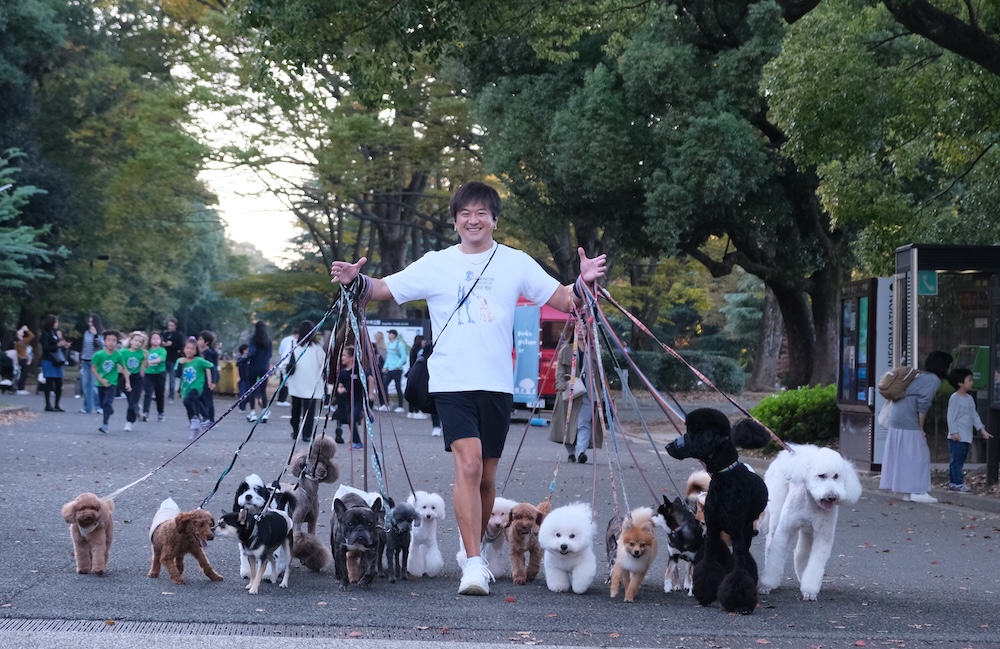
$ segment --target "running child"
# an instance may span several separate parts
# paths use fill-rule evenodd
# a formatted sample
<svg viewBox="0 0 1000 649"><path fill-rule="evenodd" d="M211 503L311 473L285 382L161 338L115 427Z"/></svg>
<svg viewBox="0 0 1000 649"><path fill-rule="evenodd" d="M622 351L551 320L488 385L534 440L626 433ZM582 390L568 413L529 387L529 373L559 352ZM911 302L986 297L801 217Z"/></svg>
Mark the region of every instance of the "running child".
<svg viewBox="0 0 1000 649"><path fill-rule="evenodd" d="M166 365L167 351L162 345L162 335L154 330L150 335L147 349L143 383L144 401L142 416L143 422L148 421L149 413L152 400L155 396L159 422L163 422L165 418L164 409L164 402L167 379Z"/></svg>
<svg viewBox="0 0 1000 649"><path fill-rule="evenodd" d="M210 391L215 388L212 379L212 364L198 354L198 344L194 341L189 341L184 344L183 354L177 361L175 370L180 379L180 393L187 412L190 424L189 440L194 440L199 436L201 421L205 417L202 393L206 388Z"/></svg>
<svg viewBox="0 0 1000 649"><path fill-rule="evenodd" d="M113 403L117 395L117 387L120 374L123 378L125 391L131 391L130 375L124 365L124 360L117 348L118 344L118 332L113 330L105 330L103 337L104 348L95 352L91 362L91 368L98 385L98 396L99 406L103 411L103 422L98 431L108 434L110 417L113 413Z"/></svg>
<svg viewBox="0 0 1000 649"><path fill-rule="evenodd" d="M143 369L146 362L146 351L144 347L147 341L145 333L140 331L133 331L128 337L124 348L120 352L124 366L130 376L136 378L132 389L127 392L127 405L126 422L124 428L126 432L133 430L133 425L138 419L140 415L140 402L143 386Z"/></svg>

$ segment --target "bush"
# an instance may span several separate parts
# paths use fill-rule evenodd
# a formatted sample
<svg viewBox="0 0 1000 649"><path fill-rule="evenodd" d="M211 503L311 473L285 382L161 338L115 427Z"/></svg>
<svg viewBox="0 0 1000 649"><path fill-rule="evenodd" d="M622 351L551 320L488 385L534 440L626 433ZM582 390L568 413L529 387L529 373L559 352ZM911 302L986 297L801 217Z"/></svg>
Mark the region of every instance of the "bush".
<svg viewBox="0 0 1000 649"><path fill-rule="evenodd" d="M731 394L738 394L744 389L746 379L744 371L736 361L727 357L698 351L685 351L680 354L684 359L708 378L719 390ZM696 387L699 380L687 366L670 356L660 354L662 360L657 377L659 386L673 391L687 391Z"/></svg>
<svg viewBox="0 0 1000 649"><path fill-rule="evenodd" d="M836 390L834 385L806 387L791 390L767 397L751 410L751 414L767 426L784 441L794 443L809 443L825 446L839 437L839 412L836 402ZM770 446L776 446L773 441Z"/></svg>

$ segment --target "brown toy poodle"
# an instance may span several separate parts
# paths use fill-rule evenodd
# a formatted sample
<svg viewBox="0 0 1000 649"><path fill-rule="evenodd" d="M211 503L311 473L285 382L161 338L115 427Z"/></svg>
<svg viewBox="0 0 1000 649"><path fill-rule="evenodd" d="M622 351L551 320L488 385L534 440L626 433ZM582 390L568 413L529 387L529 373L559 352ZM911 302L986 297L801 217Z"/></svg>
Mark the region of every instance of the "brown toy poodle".
<svg viewBox="0 0 1000 649"><path fill-rule="evenodd" d="M522 585L535 580L539 571L543 554L538 537L539 527L544 517L551 509L549 502L545 501L537 506L527 503L518 503L510 511L506 530L506 534L510 549L511 573L514 585ZM526 552L528 556L526 564L525 556Z"/></svg>
<svg viewBox="0 0 1000 649"><path fill-rule="evenodd" d="M186 554L192 555L197 561L206 576L213 581L222 581L224 577L213 569L204 552L207 542L214 539L214 519L205 509L179 513L176 517L164 521L155 528L152 535L152 562L148 577L157 578L161 571L161 565L166 568L173 583L185 584L183 576L184 566L183 559Z"/></svg>
<svg viewBox="0 0 1000 649"><path fill-rule="evenodd" d="M113 537L113 520L114 502L110 500L103 500L93 493L86 492L79 495L73 500L63 505L61 512L64 519L70 526L70 531L73 542L78 575L92 573L99 576L104 574L106 570Z"/></svg>

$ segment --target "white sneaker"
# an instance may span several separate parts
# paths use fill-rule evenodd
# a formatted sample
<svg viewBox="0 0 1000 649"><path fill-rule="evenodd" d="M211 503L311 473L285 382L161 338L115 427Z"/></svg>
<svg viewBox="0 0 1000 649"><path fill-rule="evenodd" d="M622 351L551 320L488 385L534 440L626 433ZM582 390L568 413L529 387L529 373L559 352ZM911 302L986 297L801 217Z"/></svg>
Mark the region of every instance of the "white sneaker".
<svg viewBox="0 0 1000 649"><path fill-rule="evenodd" d="M443 432L441 427L434 427L432 430L432 437L441 437Z"/></svg>
<svg viewBox="0 0 1000 649"><path fill-rule="evenodd" d="M489 595L489 583L496 580L489 569L487 562L481 557L469 557L463 571L458 593L464 595Z"/></svg>
<svg viewBox="0 0 1000 649"><path fill-rule="evenodd" d="M388 406L383 404L378 407L377 410L381 412L388 412L389 410Z"/></svg>
<svg viewBox="0 0 1000 649"><path fill-rule="evenodd" d="M407 418L409 419L413 419L414 417L414 413L410 412L407 412Z"/></svg>
<svg viewBox="0 0 1000 649"><path fill-rule="evenodd" d="M932 504L939 501L925 492L923 493L917 493L909 494L903 499L913 502Z"/></svg>
<svg viewBox="0 0 1000 649"><path fill-rule="evenodd" d="M428 417L430 416L425 413L419 412L415 412L417 413L413 413L413 418L416 419L424 420L430 418Z"/></svg>
<svg viewBox="0 0 1000 649"><path fill-rule="evenodd" d="M31 394L26 390L18 390L17 393L17 395L23 396Z"/></svg>
<svg viewBox="0 0 1000 649"><path fill-rule="evenodd" d="M287 401L279 401L275 403L277 404L276 405L285 407L289 407L293 404Z"/></svg>
<svg viewBox="0 0 1000 649"><path fill-rule="evenodd" d="M397 407L393 409L394 414L395 413L401 413L405 411L405 409L401 407Z"/></svg>
<svg viewBox="0 0 1000 649"><path fill-rule="evenodd" d="M253 422L257 421L257 416L255 412L251 410L250 414L247 417L248 422Z"/></svg>
<svg viewBox="0 0 1000 649"><path fill-rule="evenodd" d="M129 432L133 430L132 423L130 422L126 422L124 426L124 430L125 432Z"/></svg>

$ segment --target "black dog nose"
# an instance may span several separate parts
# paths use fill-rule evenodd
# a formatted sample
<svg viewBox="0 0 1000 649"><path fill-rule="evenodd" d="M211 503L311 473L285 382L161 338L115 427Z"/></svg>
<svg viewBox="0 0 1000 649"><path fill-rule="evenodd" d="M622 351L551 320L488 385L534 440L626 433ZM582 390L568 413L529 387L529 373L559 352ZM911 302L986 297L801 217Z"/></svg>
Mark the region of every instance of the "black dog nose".
<svg viewBox="0 0 1000 649"><path fill-rule="evenodd" d="M567 544L562 544L560 547L561 552L562 551L566 551L568 549L568 545Z"/></svg>

